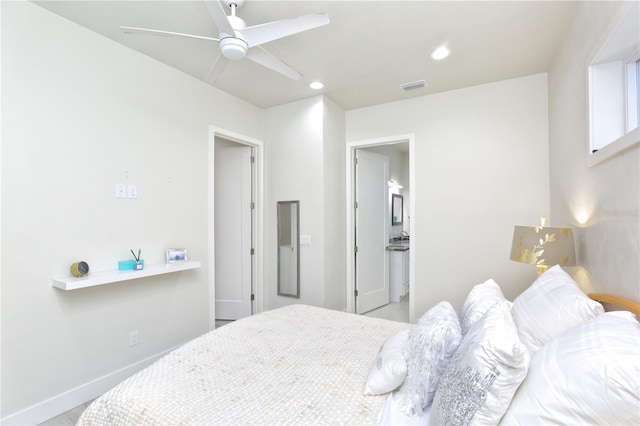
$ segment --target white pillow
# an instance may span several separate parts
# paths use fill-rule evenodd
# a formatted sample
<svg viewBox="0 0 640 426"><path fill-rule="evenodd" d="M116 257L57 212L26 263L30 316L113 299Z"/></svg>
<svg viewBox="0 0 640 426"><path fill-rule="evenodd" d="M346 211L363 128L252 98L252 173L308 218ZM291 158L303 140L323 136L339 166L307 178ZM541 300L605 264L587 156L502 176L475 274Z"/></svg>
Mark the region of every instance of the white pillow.
<svg viewBox="0 0 640 426"><path fill-rule="evenodd" d="M463 336L465 335L473 324L479 320L489 309L498 303L506 300L500 287L492 278L483 283L475 285L468 294L465 300L460 313L460 324Z"/></svg>
<svg viewBox="0 0 640 426"><path fill-rule="evenodd" d="M588 298L580 289L577 283L560 266L556 265L546 271L527 289L513 301L512 314L522 342L533 352L537 351L552 339L563 332L588 320L604 312L601 304Z"/></svg>
<svg viewBox="0 0 640 426"><path fill-rule="evenodd" d="M363 391L363 395L377 395L390 392L399 387L405 379L407 371L407 364L404 354L408 343L409 330L407 329L390 336L383 344L379 350L376 360L367 377Z"/></svg>
<svg viewBox="0 0 640 426"><path fill-rule="evenodd" d="M394 398L398 407L407 415L420 416L433 399L439 384L442 373L446 367L450 358L462 340L458 317L456 312L449 302L443 301L434 306L421 317L410 335L406 353L408 367L406 380L395 393Z"/></svg>
<svg viewBox="0 0 640 426"><path fill-rule="evenodd" d="M529 351L520 341L507 303L499 303L489 310L479 321L475 323L464 337L457 351L452 357L443 375L431 409L429 425L466 425L471 424L494 425L498 423L508 407L514 394L526 375L530 360Z"/></svg>
<svg viewBox="0 0 640 426"><path fill-rule="evenodd" d="M599 424L640 425L640 325L631 312L608 312L590 320L558 336L533 355L528 375L517 392L502 421L503 424Z"/></svg>
<svg viewBox="0 0 640 426"><path fill-rule="evenodd" d="M420 426L428 424L429 415L431 409L431 405L427 406L421 414L417 415L407 415L397 404L395 400L395 393L390 393L386 399L382 409L379 414L377 424L387 426Z"/></svg>

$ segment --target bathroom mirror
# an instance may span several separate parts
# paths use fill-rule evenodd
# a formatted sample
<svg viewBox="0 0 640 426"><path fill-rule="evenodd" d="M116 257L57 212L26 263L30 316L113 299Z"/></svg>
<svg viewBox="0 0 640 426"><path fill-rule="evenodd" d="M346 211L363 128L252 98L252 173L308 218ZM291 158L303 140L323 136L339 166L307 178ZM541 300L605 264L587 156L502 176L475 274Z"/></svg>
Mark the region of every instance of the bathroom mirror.
<svg viewBox="0 0 640 426"><path fill-rule="evenodd" d="M278 231L277 233L278 247L278 278L277 291L279 296L284 296L298 298L300 297L299 268L299 201L279 201L277 205Z"/></svg>
<svg viewBox="0 0 640 426"><path fill-rule="evenodd" d="M399 225L403 224L403 196L398 194L392 194L392 212L391 216L392 220L392 226Z"/></svg>

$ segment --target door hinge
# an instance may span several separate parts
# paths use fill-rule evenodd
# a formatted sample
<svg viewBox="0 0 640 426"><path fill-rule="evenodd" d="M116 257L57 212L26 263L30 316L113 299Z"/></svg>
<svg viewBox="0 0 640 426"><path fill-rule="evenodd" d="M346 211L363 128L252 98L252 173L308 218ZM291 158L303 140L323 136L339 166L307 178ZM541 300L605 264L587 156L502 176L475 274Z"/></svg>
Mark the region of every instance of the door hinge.
<svg viewBox="0 0 640 426"><path fill-rule="evenodd" d="M250 161L252 164L255 163L255 156L251 156L250 159Z"/></svg>
<svg viewBox="0 0 640 426"><path fill-rule="evenodd" d="M358 207L358 202L354 202L354 206L356 210Z"/></svg>
<svg viewBox="0 0 640 426"><path fill-rule="evenodd" d="M252 201L250 204L250 209L253 210L255 209L255 202Z"/></svg>
<svg viewBox="0 0 640 426"><path fill-rule="evenodd" d="M355 246L354 249L354 253L358 253L358 246Z"/></svg>
<svg viewBox="0 0 640 426"><path fill-rule="evenodd" d="M354 163L356 165L358 165L358 160L359 159L355 158Z"/></svg>
<svg viewBox="0 0 640 426"><path fill-rule="evenodd" d="M251 294L251 301L255 301L255 295L253 294Z"/></svg>
<svg viewBox="0 0 640 426"><path fill-rule="evenodd" d="M354 296L357 297L358 297L358 292L357 288L354 292Z"/></svg>
<svg viewBox="0 0 640 426"><path fill-rule="evenodd" d="M251 256L255 255L255 249L253 248L250 249L250 254Z"/></svg>

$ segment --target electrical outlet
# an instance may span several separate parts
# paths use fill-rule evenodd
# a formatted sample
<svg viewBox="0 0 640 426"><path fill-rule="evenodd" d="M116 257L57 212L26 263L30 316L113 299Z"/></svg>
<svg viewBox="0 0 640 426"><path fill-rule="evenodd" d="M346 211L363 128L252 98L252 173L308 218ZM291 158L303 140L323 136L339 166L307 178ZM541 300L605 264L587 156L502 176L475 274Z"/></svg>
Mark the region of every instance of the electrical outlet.
<svg viewBox="0 0 640 426"><path fill-rule="evenodd" d="M137 330L129 333L129 344L130 346L134 346L138 344L139 342L139 334Z"/></svg>

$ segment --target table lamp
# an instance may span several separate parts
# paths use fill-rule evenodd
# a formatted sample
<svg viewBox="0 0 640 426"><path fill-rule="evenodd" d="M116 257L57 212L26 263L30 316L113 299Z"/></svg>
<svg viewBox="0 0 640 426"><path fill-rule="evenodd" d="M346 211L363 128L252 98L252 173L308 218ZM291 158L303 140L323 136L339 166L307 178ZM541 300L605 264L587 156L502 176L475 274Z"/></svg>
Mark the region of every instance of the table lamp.
<svg viewBox="0 0 640 426"><path fill-rule="evenodd" d="M549 267L557 264L563 266L575 266L575 251L573 233L572 229L567 227L544 227L546 218L542 217L540 226L515 226L514 231L510 259L519 262L537 265L536 266L538 277Z"/></svg>

